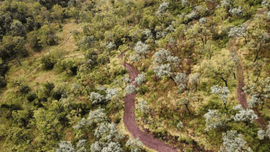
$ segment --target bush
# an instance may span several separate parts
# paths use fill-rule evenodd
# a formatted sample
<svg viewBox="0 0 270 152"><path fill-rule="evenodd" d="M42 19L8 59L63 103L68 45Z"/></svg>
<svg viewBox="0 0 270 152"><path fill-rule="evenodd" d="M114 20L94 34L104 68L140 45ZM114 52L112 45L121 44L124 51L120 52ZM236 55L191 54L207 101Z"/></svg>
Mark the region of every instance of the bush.
<svg viewBox="0 0 270 152"><path fill-rule="evenodd" d="M30 91L30 87L26 85L21 85L19 88L20 93L25 94L26 94Z"/></svg>
<svg viewBox="0 0 270 152"><path fill-rule="evenodd" d="M33 100L37 99L37 95L35 93L31 93L27 95L27 100L30 102L35 101Z"/></svg>
<svg viewBox="0 0 270 152"><path fill-rule="evenodd" d="M6 86L7 84L7 83L4 78L0 76L0 88L2 88Z"/></svg>
<svg viewBox="0 0 270 152"><path fill-rule="evenodd" d="M48 54L49 55L44 55L46 56L42 57L41 61L42 65L42 69L47 70L53 69L54 65L58 62L57 61L52 55Z"/></svg>
<svg viewBox="0 0 270 152"><path fill-rule="evenodd" d="M0 64L0 76L5 77L5 75L8 70L8 66L4 64Z"/></svg>
<svg viewBox="0 0 270 152"><path fill-rule="evenodd" d="M57 60L61 60L63 58L64 54L65 53L61 50L53 50L51 51L41 59L42 69L47 70L53 69L55 64L59 61Z"/></svg>
<svg viewBox="0 0 270 152"><path fill-rule="evenodd" d="M58 100L59 100L63 97L67 97L67 94L66 85L61 85L56 88L55 89L52 93L52 95L53 99Z"/></svg>
<svg viewBox="0 0 270 152"><path fill-rule="evenodd" d="M71 58L69 58L64 60L63 60L57 63L57 68L58 68L60 72L65 71L66 71L67 74L77 75L77 72L79 64L80 64L80 60Z"/></svg>

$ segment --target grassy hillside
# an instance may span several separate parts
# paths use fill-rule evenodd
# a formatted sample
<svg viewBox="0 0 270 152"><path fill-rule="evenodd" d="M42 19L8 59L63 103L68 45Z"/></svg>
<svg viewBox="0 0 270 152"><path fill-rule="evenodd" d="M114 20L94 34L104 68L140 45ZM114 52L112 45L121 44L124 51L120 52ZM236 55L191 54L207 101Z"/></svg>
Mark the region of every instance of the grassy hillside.
<svg viewBox="0 0 270 152"><path fill-rule="evenodd" d="M0 151L41 151L112 152L133 151L159 151L163 148L172 151L219 151L223 152L246 151L269 152L270 128L270 76L270 51L270 0L170 0L165 1L153 0L92 0L80 1L76 0L56 1L15 0L11 1L4 0L0 5ZM133 119L142 132L147 133L142 136L138 130L130 130L128 126ZM135 113L135 118L124 118L127 113ZM135 103L135 111L128 111L131 107ZM153 136L157 141L151 140ZM153 144L159 142L164 144Z"/></svg>

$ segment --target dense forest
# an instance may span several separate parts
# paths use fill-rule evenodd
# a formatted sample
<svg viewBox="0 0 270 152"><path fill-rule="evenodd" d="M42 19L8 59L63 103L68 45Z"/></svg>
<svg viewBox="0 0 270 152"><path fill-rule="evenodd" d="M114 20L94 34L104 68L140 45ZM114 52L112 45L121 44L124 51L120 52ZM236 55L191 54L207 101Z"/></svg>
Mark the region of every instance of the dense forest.
<svg viewBox="0 0 270 152"><path fill-rule="evenodd" d="M0 151L7 152L148 152L156 151L165 152L253 152L270 152L270 0L0 0Z"/></svg>

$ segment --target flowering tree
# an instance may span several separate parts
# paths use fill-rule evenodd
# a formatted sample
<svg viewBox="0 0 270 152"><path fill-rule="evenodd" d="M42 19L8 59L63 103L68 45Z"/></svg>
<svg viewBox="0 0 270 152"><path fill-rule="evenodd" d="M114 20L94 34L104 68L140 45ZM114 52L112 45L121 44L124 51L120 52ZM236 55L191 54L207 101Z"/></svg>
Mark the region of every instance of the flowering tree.
<svg viewBox="0 0 270 152"><path fill-rule="evenodd" d="M182 6L186 7L190 6L190 2L187 0L181 0L181 2Z"/></svg>
<svg viewBox="0 0 270 152"><path fill-rule="evenodd" d="M250 94L251 98L252 99L248 102L251 106L252 107L256 104L261 104L263 110L264 105L266 100L270 99L270 77L269 77L265 79L262 79L256 82L252 82L247 84L242 88L244 91L244 93L246 93Z"/></svg>
<svg viewBox="0 0 270 152"><path fill-rule="evenodd" d="M149 111L150 109L146 101L142 100L138 102L137 108L140 112L145 114L146 115Z"/></svg>
<svg viewBox="0 0 270 152"><path fill-rule="evenodd" d="M154 71L159 78L160 78L165 75L168 76L172 75L171 74L171 65L169 64L161 64L163 65L158 65L154 67Z"/></svg>
<svg viewBox="0 0 270 152"><path fill-rule="evenodd" d="M202 24L208 23L207 22L208 20L207 19L203 17L204 18L199 19L199 23Z"/></svg>
<svg viewBox="0 0 270 152"><path fill-rule="evenodd" d="M138 77L136 77L134 82L135 82L139 85L141 85L145 82L146 78L145 77L145 73L144 72L140 74L139 73Z"/></svg>
<svg viewBox="0 0 270 152"><path fill-rule="evenodd" d="M76 152L76 150L73 145L72 145L70 141L62 141L58 144L59 146L60 147L56 149L56 152Z"/></svg>
<svg viewBox="0 0 270 152"><path fill-rule="evenodd" d="M182 121L179 121L178 125L177 123L177 128L181 130L184 126L183 125Z"/></svg>
<svg viewBox="0 0 270 152"><path fill-rule="evenodd" d="M127 147L131 147L131 152L139 152L143 151L143 144L138 137L135 139L129 138L129 139L126 144Z"/></svg>
<svg viewBox="0 0 270 152"><path fill-rule="evenodd" d="M264 130L260 128L257 133L260 140L262 140L267 137L270 139L270 121L266 128L266 130Z"/></svg>
<svg viewBox="0 0 270 152"><path fill-rule="evenodd" d="M128 84L126 88L125 89L126 94L130 94L136 91L136 87L132 84Z"/></svg>
<svg viewBox="0 0 270 152"><path fill-rule="evenodd" d="M164 2L162 3L161 3L159 7L157 13L156 11L156 15L162 15L169 7L169 2Z"/></svg>
<svg viewBox="0 0 270 152"><path fill-rule="evenodd" d="M224 105L225 109L227 109L226 105L227 103L230 91L227 87L220 87L217 85L213 86L211 88L212 93L216 94L221 97Z"/></svg>
<svg viewBox="0 0 270 152"><path fill-rule="evenodd" d="M229 10L229 14L230 12L233 16L238 17L242 17L243 13L242 7L240 5L238 8L234 8Z"/></svg>
<svg viewBox="0 0 270 152"><path fill-rule="evenodd" d="M149 46L148 45L143 43L144 42L138 41L136 44L134 49L136 54L140 55L144 55L144 57L146 57L146 53L147 54L149 50Z"/></svg>
<svg viewBox="0 0 270 152"><path fill-rule="evenodd" d="M253 122L255 120L253 119L258 119L258 117L254 112L252 109L243 109L242 105L238 104L240 105L238 105L232 108L235 110L239 110L237 111L240 112L230 118L234 119L234 121L242 121L246 123L247 126L248 124Z"/></svg>
<svg viewBox="0 0 270 152"><path fill-rule="evenodd" d="M233 130L230 131L225 132L227 133L222 133L223 139L223 144L219 151L222 152L233 152L240 151L238 152L242 151L240 152L244 151L248 151L250 152L253 150L245 144L248 143L242 138L244 138L243 135L239 134L237 134L237 131Z"/></svg>
<svg viewBox="0 0 270 152"><path fill-rule="evenodd" d="M203 116L207 119L205 120L206 122L206 126L205 130L208 131L213 130L211 129L221 128L225 128L226 130L227 126L227 122L231 119L228 119L227 115L223 114L222 114L217 110L211 110L209 109L207 113Z"/></svg>
<svg viewBox="0 0 270 152"><path fill-rule="evenodd" d="M117 88L108 88L106 91L106 100L110 100L117 97L118 93L118 92Z"/></svg>
<svg viewBox="0 0 270 152"><path fill-rule="evenodd" d="M92 100L92 104L96 104L101 103L106 101L104 96L98 93L92 92L91 91L90 98L91 102Z"/></svg>

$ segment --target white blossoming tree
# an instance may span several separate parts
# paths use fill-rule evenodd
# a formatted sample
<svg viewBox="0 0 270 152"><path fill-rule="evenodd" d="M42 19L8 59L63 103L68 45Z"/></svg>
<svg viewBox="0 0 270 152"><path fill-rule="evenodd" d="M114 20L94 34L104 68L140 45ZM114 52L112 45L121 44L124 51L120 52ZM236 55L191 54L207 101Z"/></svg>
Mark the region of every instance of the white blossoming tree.
<svg viewBox="0 0 270 152"><path fill-rule="evenodd" d="M73 145L72 145L70 141L62 141L58 144L59 146L60 147L56 149L56 152L76 152L76 150Z"/></svg>
<svg viewBox="0 0 270 152"><path fill-rule="evenodd" d="M245 151L252 152L252 149L246 145L247 142L242 138L244 138L243 135L237 133L237 131L233 130L229 131L225 132L227 133L222 133L223 139L223 144L220 148L219 152L243 152Z"/></svg>
<svg viewBox="0 0 270 152"><path fill-rule="evenodd" d="M140 112L145 114L146 115L149 111L150 109L146 101L142 100L141 99L138 103L137 108Z"/></svg>
<svg viewBox="0 0 270 152"><path fill-rule="evenodd" d="M134 82L138 84L138 85L142 85L146 80L144 71L143 73L139 74L138 77L135 78Z"/></svg>
<svg viewBox="0 0 270 152"><path fill-rule="evenodd" d="M254 112L252 109L243 109L242 105L238 104L240 105L238 105L234 107L233 108L233 109L238 111L240 113L238 113L230 118L234 119L233 120L238 122L241 121L245 122L247 126L250 122L251 123L255 120L253 119L258 119L258 117Z"/></svg>
<svg viewBox="0 0 270 152"><path fill-rule="evenodd" d="M135 139L129 138L128 142L127 140L126 146L131 148L131 152L140 152L144 150L143 145L143 144L138 137Z"/></svg>
<svg viewBox="0 0 270 152"><path fill-rule="evenodd" d="M104 96L100 94L95 92L91 92L90 97L91 102L92 100L92 104L96 104L101 103L106 101L106 100Z"/></svg>
<svg viewBox="0 0 270 152"><path fill-rule="evenodd" d="M134 92L136 92L137 89L136 88L133 84L128 84L126 88L125 89L126 94L130 94Z"/></svg>
<svg viewBox="0 0 270 152"><path fill-rule="evenodd" d="M178 125L177 123L177 128L181 130L181 128L182 130L184 126L183 125L182 121L179 121Z"/></svg>
<svg viewBox="0 0 270 152"><path fill-rule="evenodd" d="M157 13L156 11L156 15L162 15L169 7L169 2L164 2L162 3L161 3L159 7Z"/></svg>
<svg viewBox="0 0 270 152"><path fill-rule="evenodd" d="M110 100L116 98L117 98L118 92L117 88L108 88L106 91L106 100Z"/></svg>
<svg viewBox="0 0 270 152"><path fill-rule="evenodd" d="M216 94L220 97L222 98L223 104L226 110L228 110L226 106L228 101L229 93L230 95L230 90L226 87L220 87L217 85L213 86L211 88L212 93Z"/></svg>
<svg viewBox="0 0 270 152"><path fill-rule="evenodd" d="M263 140L265 138L269 138L270 140L270 121L266 128L265 130L264 130L260 128L257 133L260 140Z"/></svg>
<svg viewBox="0 0 270 152"><path fill-rule="evenodd" d="M223 114L221 113L217 110L211 110L209 109L207 113L204 116L206 120L205 119L206 123L206 127L205 130L208 131L213 130L211 129L221 128L226 129L227 127L227 123L230 119L228 118L226 114Z"/></svg>
<svg viewBox="0 0 270 152"><path fill-rule="evenodd" d="M243 13L243 10L241 6L237 7L239 8L234 8L229 10L229 13L233 14L231 15L237 17L242 17Z"/></svg>

